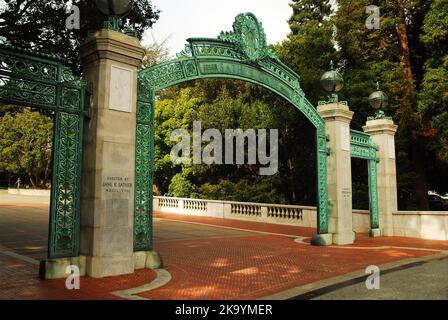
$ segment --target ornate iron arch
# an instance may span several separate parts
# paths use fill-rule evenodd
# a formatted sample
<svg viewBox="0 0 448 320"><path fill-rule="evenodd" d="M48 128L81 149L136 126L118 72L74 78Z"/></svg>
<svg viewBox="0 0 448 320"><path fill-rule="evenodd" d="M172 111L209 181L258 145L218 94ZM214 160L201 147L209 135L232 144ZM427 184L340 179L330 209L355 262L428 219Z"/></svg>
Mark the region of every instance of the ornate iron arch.
<svg viewBox="0 0 448 320"><path fill-rule="evenodd" d="M193 80L211 78L225 78L242 80L263 86L281 96L300 110L316 129L317 140L318 186L318 234L328 233L327 154L327 138L324 121L318 112L306 98L304 93L300 86L300 77L278 59L274 52L267 45L266 38L262 25L252 13L245 13L237 16L233 25L233 32L222 32L217 39L199 38L189 38L185 49L174 60L152 66L139 71L138 86L136 168L135 203L134 236L135 251L152 250L152 193L153 171L153 109L156 92L181 83Z"/></svg>

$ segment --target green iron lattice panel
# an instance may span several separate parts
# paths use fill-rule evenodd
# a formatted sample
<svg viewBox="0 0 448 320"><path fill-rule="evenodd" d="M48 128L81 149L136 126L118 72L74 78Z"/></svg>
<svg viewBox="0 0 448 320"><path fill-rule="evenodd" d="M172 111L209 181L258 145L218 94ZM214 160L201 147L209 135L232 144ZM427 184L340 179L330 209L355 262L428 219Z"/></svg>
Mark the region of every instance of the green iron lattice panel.
<svg viewBox="0 0 448 320"><path fill-rule="evenodd" d="M54 110L53 166L50 217L49 248L49 258L71 257L79 255L80 199L80 190L81 182L83 125L84 119L88 112L88 95L87 84L74 76L63 60L55 56L6 45L0 45L0 102L42 109Z"/></svg>

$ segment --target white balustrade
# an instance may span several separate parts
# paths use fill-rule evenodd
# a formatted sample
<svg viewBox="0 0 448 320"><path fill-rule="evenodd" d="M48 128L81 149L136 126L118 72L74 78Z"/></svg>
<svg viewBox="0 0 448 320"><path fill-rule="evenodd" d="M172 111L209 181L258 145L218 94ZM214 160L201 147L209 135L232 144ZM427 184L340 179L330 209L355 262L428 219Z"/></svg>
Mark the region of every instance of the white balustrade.
<svg viewBox="0 0 448 320"><path fill-rule="evenodd" d="M316 228L317 224L317 209L313 207L267 204L237 202L193 199L162 197L154 197L154 211L156 212L211 217L278 224ZM400 211L393 213L394 233L397 236L414 237L426 239L443 240L448 240L448 212L410 212ZM370 212L367 210L353 210L353 230L360 233L367 233L370 228Z"/></svg>
<svg viewBox="0 0 448 320"><path fill-rule="evenodd" d="M261 217L261 206L259 205L248 204L236 203L231 203L231 214L233 215L237 215L249 217Z"/></svg>
<svg viewBox="0 0 448 320"><path fill-rule="evenodd" d="M154 211L164 213L170 213L230 219L271 223L311 227L315 228L317 223L316 212L316 208L311 207L250 203L226 201L191 199L163 197L154 197Z"/></svg>
<svg viewBox="0 0 448 320"><path fill-rule="evenodd" d="M158 203L160 208L172 208L177 209L179 206L179 199L173 198L158 198Z"/></svg>

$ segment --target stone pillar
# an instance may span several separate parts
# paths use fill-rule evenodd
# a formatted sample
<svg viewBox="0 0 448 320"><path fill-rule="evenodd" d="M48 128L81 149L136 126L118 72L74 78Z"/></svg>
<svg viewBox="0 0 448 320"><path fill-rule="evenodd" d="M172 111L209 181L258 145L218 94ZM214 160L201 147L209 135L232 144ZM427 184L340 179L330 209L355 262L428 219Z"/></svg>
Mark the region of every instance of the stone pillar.
<svg viewBox="0 0 448 320"><path fill-rule="evenodd" d="M395 152L395 136L398 126L396 126L392 120L386 119L369 120L363 128L366 133L370 134L374 143L379 146L379 150L378 154L379 160L378 169L378 195L379 217L379 224L382 231L382 235L387 236L393 236L393 213L398 210L397 197L396 157Z"/></svg>
<svg viewBox="0 0 448 320"><path fill-rule="evenodd" d="M103 29L90 36L82 46L80 55L82 62L84 77L93 87L91 120L86 123L84 135L83 174L81 206L81 231L80 236L81 254L86 256L86 274L94 278L134 273L133 229L135 160L136 119L137 83L138 69L146 52L141 46L138 39L115 31Z"/></svg>
<svg viewBox="0 0 448 320"><path fill-rule="evenodd" d="M353 115L348 106L338 103L330 104L318 106L318 111L326 123L326 130L330 140L329 143L330 153L327 164L328 172L329 225L329 233L333 234L332 244L341 245L350 244L354 242L355 238L352 225L352 191L351 168L350 125Z"/></svg>

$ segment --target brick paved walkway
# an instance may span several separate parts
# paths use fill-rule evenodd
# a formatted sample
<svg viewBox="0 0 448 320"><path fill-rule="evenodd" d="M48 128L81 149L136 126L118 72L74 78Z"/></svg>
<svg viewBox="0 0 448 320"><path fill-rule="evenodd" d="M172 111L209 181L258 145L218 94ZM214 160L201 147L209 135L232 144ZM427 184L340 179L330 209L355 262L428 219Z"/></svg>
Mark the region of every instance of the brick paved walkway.
<svg viewBox="0 0 448 320"><path fill-rule="evenodd" d="M81 280L81 286L80 290L67 290L65 286L65 280L60 280L44 281L37 278L37 274L38 266L5 255L0 252L0 300L104 300L122 300L110 293L118 290L129 289L149 283L155 279L155 273L151 270L144 270L138 271L133 275L117 277L111 277L103 279L95 279L84 277Z"/></svg>
<svg viewBox="0 0 448 320"><path fill-rule="evenodd" d="M343 248L333 247L316 247L294 242L294 236L310 237L316 232L312 229L229 220L161 214L155 214L155 249L161 253L167 270L171 273L172 279L168 284L157 289L139 294L140 297L152 299L251 299L260 298L295 287L355 271L364 269L370 265L378 265L405 259L432 255L438 253L430 250L448 250L448 241L432 241L397 237L372 239L364 235L359 235L358 242L354 245ZM33 258L38 258L25 251L20 251L22 244L13 239L6 244L0 242L0 299L119 299L110 292L138 287L152 282L156 276L152 270L137 271L134 275L101 279L82 278L80 291L69 291L65 289L65 281L42 281L37 279L37 265L31 261L25 261L6 253L12 251ZM33 228L27 229L23 226L17 229L32 233L26 246L43 237L47 229L45 215L49 214L41 207L31 207L27 206L13 208L0 205L0 225L12 225L34 221ZM23 216L14 219L18 214ZM411 248L422 248L417 251ZM14 216L7 214L13 212Z"/></svg>
<svg viewBox="0 0 448 320"><path fill-rule="evenodd" d="M158 243L155 248L164 257L166 268L173 276L173 280L164 287L139 295L151 299L256 299L295 287L354 271L365 269L368 265L379 265L404 259L435 254L429 251L391 248L379 250L359 250L364 246L396 246L448 250L448 242L430 241L423 241L419 239L391 238L371 239L364 235L359 235L359 241L352 249L332 247L314 247L295 243L291 238L278 235L258 234L257 236L241 238L232 238L183 241L183 243ZM311 236L314 231L302 228L209 218L180 216L167 214L156 214L156 218L164 220L191 222L196 224L221 225L228 227L294 235Z"/></svg>

